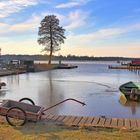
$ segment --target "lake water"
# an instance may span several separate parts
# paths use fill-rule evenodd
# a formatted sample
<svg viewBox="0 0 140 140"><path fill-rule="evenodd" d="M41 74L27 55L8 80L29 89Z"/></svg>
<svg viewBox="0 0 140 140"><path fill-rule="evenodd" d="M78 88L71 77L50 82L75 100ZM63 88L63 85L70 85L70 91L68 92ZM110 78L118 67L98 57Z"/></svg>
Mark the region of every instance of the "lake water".
<svg viewBox="0 0 140 140"><path fill-rule="evenodd" d="M109 117L123 117L138 118L140 115L140 103L134 102L129 102L125 105L120 104L119 100L120 94L119 90L119 86L124 83L130 81L140 82L140 75L134 71L124 70L108 69L108 65L112 64L117 65L113 62L98 62L90 63L92 62L78 63L77 61L78 68L74 69L65 69L48 71L33 73L29 73L18 75L8 76L4 77L0 77L0 82L6 82L7 86L3 88L0 92L0 99L7 99L18 100L24 97L28 97L34 100L35 103L40 106L48 107L68 98L74 98L84 102L88 105L84 107L77 103L72 101L69 101L63 104L62 104L51 110L49 112L57 114L73 115L94 116L99 116L103 115Z"/></svg>

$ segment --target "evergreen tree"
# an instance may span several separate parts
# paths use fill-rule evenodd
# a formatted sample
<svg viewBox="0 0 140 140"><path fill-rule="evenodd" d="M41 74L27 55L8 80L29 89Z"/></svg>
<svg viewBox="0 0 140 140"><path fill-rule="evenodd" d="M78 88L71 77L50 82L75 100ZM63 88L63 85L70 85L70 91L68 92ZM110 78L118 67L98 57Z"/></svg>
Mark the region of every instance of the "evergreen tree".
<svg viewBox="0 0 140 140"><path fill-rule="evenodd" d="M45 18L40 22L41 26L39 27L38 36L39 34L38 42L41 46L42 45L46 47L42 50L45 51L50 52L49 57L48 65L49 64L51 64L51 61L53 52L60 50L60 44L64 43L64 39L66 38L64 35L65 29L64 29L60 26L59 25L59 19L54 15L47 15L49 16L45 16Z"/></svg>

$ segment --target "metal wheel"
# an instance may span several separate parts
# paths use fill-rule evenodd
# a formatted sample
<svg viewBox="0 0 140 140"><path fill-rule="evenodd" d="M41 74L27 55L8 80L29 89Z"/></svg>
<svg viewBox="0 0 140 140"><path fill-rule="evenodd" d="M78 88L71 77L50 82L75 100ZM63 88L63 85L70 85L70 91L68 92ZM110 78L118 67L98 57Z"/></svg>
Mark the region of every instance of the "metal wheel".
<svg viewBox="0 0 140 140"><path fill-rule="evenodd" d="M6 119L9 124L13 126L21 126L25 124L26 122L26 112L22 109L18 107L10 107L12 108L8 109L6 116Z"/></svg>
<svg viewBox="0 0 140 140"><path fill-rule="evenodd" d="M19 102L26 101L32 104L33 105L35 105L34 101L29 98L23 98L19 100Z"/></svg>

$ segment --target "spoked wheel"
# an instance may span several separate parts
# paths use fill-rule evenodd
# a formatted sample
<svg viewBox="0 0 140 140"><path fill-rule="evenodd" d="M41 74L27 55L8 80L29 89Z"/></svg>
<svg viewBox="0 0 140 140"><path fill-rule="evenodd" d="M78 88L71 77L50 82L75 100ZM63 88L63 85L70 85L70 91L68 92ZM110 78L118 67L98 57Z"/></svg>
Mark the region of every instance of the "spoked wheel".
<svg viewBox="0 0 140 140"><path fill-rule="evenodd" d="M23 102L23 101L27 103L32 103L30 104L35 105L34 101L29 98L23 98L19 100L19 102Z"/></svg>
<svg viewBox="0 0 140 140"><path fill-rule="evenodd" d="M21 126L25 124L26 122L26 112L22 109L18 107L10 107L12 108L8 109L6 116L6 119L9 124L13 126Z"/></svg>

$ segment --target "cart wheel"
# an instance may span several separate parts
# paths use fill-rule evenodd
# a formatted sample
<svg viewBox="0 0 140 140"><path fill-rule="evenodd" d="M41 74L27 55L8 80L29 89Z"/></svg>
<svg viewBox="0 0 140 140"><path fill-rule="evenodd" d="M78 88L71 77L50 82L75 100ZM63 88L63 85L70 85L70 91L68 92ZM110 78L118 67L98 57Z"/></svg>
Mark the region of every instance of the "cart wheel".
<svg viewBox="0 0 140 140"><path fill-rule="evenodd" d="M18 101L21 102L25 100L28 101L33 105L35 105L34 101L29 98L23 98Z"/></svg>
<svg viewBox="0 0 140 140"><path fill-rule="evenodd" d="M11 108L7 110L6 119L9 124L13 126L21 126L25 124L26 122L26 112L22 109L18 107L11 107Z"/></svg>

